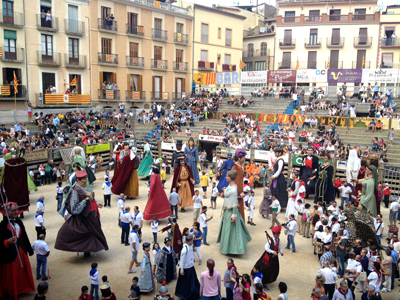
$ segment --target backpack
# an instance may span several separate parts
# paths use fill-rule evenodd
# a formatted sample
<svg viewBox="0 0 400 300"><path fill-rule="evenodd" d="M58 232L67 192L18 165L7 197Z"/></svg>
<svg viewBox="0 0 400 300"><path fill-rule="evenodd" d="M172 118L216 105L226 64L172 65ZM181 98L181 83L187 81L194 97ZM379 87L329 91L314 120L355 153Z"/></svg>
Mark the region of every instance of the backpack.
<svg viewBox="0 0 400 300"><path fill-rule="evenodd" d="M301 219L303 222L307 222L308 217L307 217L306 213L303 213L302 217L301 215Z"/></svg>

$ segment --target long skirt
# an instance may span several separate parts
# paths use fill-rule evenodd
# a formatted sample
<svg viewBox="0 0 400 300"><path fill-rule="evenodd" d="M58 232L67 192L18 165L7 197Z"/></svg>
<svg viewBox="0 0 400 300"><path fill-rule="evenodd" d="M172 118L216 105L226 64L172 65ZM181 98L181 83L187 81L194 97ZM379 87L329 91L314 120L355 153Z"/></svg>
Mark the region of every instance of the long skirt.
<svg viewBox="0 0 400 300"><path fill-rule="evenodd" d="M262 282L264 286L265 285L270 283L275 282L279 274L279 260L278 256L274 256L270 255L265 251L264 252L256 264L260 267L260 271L262 272L263 276ZM269 259L266 257L269 256Z"/></svg>
<svg viewBox="0 0 400 300"><path fill-rule="evenodd" d="M181 299L186 300L196 300L200 298L200 283L197 277L197 275L194 266L192 266L192 267L188 269L184 269L184 275L179 274L179 275L176 286L175 295Z"/></svg>
<svg viewBox="0 0 400 300"><path fill-rule="evenodd" d="M279 176L272 181L271 193L274 196L279 200L281 208L285 208L287 207L288 199L287 189L286 182L284 175L281 173Z"/></svg>
<svg viewBox="0 0 400 300"><path fill-rule="evenodd" d="M127 196L132 198L140 196L139 195L139 183L137 171L138 170L134 169L123 194Z"/></svg>
<svg viewBox="0 0 400 300"><path fill-rule="evenodd" d="M140 177L148 177L150 173L150 165L154 164L153 163L153 160L152 155L150 151L146 151L146 153L143 159L140 163L139 169L137 171L137 175ZM147 159L146 157L147 154Z"/></svg>

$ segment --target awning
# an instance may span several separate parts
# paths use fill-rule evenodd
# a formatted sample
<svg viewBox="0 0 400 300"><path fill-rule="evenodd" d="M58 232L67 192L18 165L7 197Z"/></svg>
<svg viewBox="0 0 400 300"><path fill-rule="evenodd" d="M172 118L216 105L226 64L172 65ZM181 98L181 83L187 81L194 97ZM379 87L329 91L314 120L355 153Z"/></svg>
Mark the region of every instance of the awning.
<svg viewBox="0 0 400 300"><path fill-rule="evenodd" d="M17 39L16 35L16 31L4 30L4 39L12 39L16 40Z"/></svg>
<svg viewBox="0 0 400 300"><path fill-rule="evenodd" d="M40 6L51 8L52 8L51 1L47 0L41 0L40 2Z"/></svg>

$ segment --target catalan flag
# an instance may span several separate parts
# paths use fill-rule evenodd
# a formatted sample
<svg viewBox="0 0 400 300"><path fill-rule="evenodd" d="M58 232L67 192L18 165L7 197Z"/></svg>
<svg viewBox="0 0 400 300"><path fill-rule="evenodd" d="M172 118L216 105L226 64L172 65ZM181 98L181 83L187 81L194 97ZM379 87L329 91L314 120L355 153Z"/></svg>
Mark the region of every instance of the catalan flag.
<svg viewBox="0 0 400 300"><path fill-rule="evenodd" d="M296 70L300 69L299 68L299 60L297 56Z"/></svg>
<svg viewBox="0 0 400 300"><path fill-rule="evenodd" d="M240 59L240 63L239 66L241 70L247 65L241 60Z"/></svg>
<svg viewBox="0 0 400 300"><path fill-rule="evenodd" d="M13 79L14 85L14 91L15 95L18 94L18 82L17 78L15 74L15 72L13 72L14 74L14 81Z"/></svg>
<svg viewBox="0 0 400 300"><path fill-rule="evenodd" d="M267 64L266 69L269 70L269 61L267 61Z"/></svg>
<svg viewBox="0 0 400 300"><path fill-rule="evenodd" d="M76 86L76 77L74 77L72 81L71 81L69 85L72 86Z"/></svg>
<svg viewBox="0 0 400 300"><path fill-rule="evenodd" d="M363 56L362 64L361 69L364 69L365 65L365 56Z"/></svg>
<svg viewBox="0 0 400 300"><path fill-rule="evenodd" d="M326 67L326 69L329 69L330 67L330 63L329 58L328 56L328 61Z"/></svg>

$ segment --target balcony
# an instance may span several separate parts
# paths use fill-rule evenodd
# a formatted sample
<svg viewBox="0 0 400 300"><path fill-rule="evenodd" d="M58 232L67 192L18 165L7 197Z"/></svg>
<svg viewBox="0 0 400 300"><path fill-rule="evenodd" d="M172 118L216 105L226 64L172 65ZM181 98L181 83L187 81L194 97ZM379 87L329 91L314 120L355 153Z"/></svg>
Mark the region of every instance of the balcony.
<svg viewBox="0 0 400 300"><path fill-rule="evenodd" d="M66 19L64 20L65 24L65 30L66 34L72 35L83 36L85 35L85 23L77 20L72 20Z"/></svg>
<svg viewBox="0 0 400 300"><path fill-rule="evenodd" d="M293 23L300 23L300 16L293 16L289 17L282 17L282 24Z"/></svg>
<svg viewBox="0 0 400 300"><path fill-rule="evenodd" d="M225 72L229 72L236 71L236 65L228 64L222 64L222 71Z"/></svg>
<svg viewBox="0 0 400 300"><path fill-rule="evenodd" d="M105 101L120 100L120 90L106 90L98 89L98 99L101 100Z"/></svg>
<svg viewBox="0 0 400 300"><path fill-rule="evenodd" d="M352 18L349 18L349 15L329 15L327 18L328 22L345 22L350 21L348 20Z"/></svg>
<svg viewBox="0 0 400 300"><path fill-rule="evenodd" d="M296 16L286 16L277 15L277 26L285 26L301 24L326 23L338 23L342 22L351 23L368 23L370 22L375 23L379 23L380 19L379 11L372 14L355 14L351 13L342 15L327 15L325 12L320 15L316 15L306 16L302 15ZM330 1L332 0L324 1L318 1L320 5L325 4L331 2L342 2L347 2L350 0L346 0ZM303 5L307 2L311 1L304 0L299 4ZM294 6L299 5L297 2ZM300 0L296 1L300 3Z"/></svg>
<svg viewBox="0 0 400 300"><path fill-rule="evenodd" d="M359 36L354 38L354 47L357 48L366 48L371 47L372 43L372 37L363 36Z"/></svg>
<svg viewBox="0 0 400 300"><path fill-rule="evenodd" d="M56 67L60 67L61 65L61 54L59 53L54 52L50 53L46 53L41 51L37 51L37 63L41 66Z"/></svg>
<svg viewBox="0 0 400 300"><path fill-rule="evenodd" d="M296 70L296 68L297 62L278 62L278 69L289 69ZM311 65L308 64L308 62L299 62L299 69L316 69L316 63L310 63ZM307 66L314 66L314 68L310 68Z"/></svg>
<svg viewBox="0 0 400 300"><path fill-rule="evenodd" d="M188 72L188 63L186 62L180 62L174 61L173 63L173 67L174 71L179 72Z"/></svg>
<svg viewBox="0 0 400 300"><path fill-rule="evenodd" d="M18 88L18 92L15 96L14 90L14 86L12 85L4 85L0 86L1 91L0 95L0 99L3 100L14 100L14 97L20 100L26 99L27 97L27 93L26 86L22 85L18 85L17 90Z"/></svg>
<svg viewBox="0 0 400 300"><path fill-rule="evenodd" d="M211 71L215 70L214 69L214 62L202 61L198 61L198 70Z"/></svg>
<svg viewBox="0 0 400 300"><path fill-rule="evenodd" d="M243 38L247 38L254 37L261 35L267 35L265 36L271 35L275 35L276 32L274 31L275 27L273 25L269 27L265 26L266 27L256 27L252 29L243 31Z"/></svg>
<svg viewBox="0 0 400 300"><path fill-rule="evenodd" d="M98 28L100 31L111 32L117 32L117 21L114 21L101 18L98 18Z"/></svg>
<svg viewBox="0 0 400 300"><path fill-rule="evenodd" d="M137 68L144 68L144 58L142 57L127 56L126 58L127 64L128 67Z"/></svg>
<svg viewBox="0 0 400 300"><path fill-rule="evenodd" d="M151 68L157 70L166 71L168 68L168 62L167 60L155 59L151 59Z"/></svg>
<svg viewBox="0 0 400 300"><path fill-rule="evenodd" d="M392 63L382 63L380 66L380 68L400 68L400 63L396 63L395 65L392 61Z"/></svg>
<svg viewBox="0 0 400 300"><path fill-rule="evenodd" d="M322 43L322 39L320 38L308 38L304 39L304 44L305 48L320 48Z"/></svg>
<svg viewBox="0 0 400 300"><path fill-rule="evenodd" d="M178 13L188 15L189 13L188 9L177 6L172 5L169 3L159 2L157 3L153 0L130 0L133 2L139 3L141 4L159 8L160 9L167 10Z"/></svg>
<svg viewBox="0 0 400 300"><path fill-rule="evenodd" d="M337 37L328 37L326 41L326 44L327 48L343 48L345 43L345 38L343 37L335 38Z"/></svg>
<svg viewBox="0 0 400 300"><path fill-rule="evenodd" d="M352 19L354 21L375 21L375 19L376 19L374 14L353 14Z"/></svg>
<svg viewBox="0 0 400 300"><path fill-rule="evenodd" d="M118 63L118 54L107 54L99 52L98 53L98 63L101 64L113 64L117 65Z"/></svg>
<svg viewBox="0 0 400 300"><path fill-rule="evenodd" d="M400 38L382 38L381 41L381 47L387 47L385 48L396 47L400 47Z"/></svg>
<svg viewBox="0 0 400 300"><path fill-rule="evenodd" d="M22 13L14 12L12 16L8 16L4 15L4 11L1 15L0 13L0 24L5 26L16 27L23 27L24 25L24 14Z"/></svg>
<svg viewBox="0 0 400 300"><path fill-rule="evenodd" d="M329 69L343 69L343 61L329 61ZM328 61L326 61L325 64L325 69L328 69Z"/></svg>
<svg viewBox="0 0 400 300"><path fill-rule="evenodd" d="M320 15L314 15L312 16L304 16L304 22L308 23L315 22L321 22L322 20L322 16Z"/></svg>
<svg viewBox="0 0 400 300"><path fill-rule="evenodd" d="M126 33L129 35L136 37L144 37L144 26L133 24L127 23L126 26Z"/></svg>
<svg viewBox="0 0 400 300"><path fill-rule="evenodd" d="M133 102L140 102L144 100L146 100L146 92L144 91L134 91L126 90L126 101Z"/></svg>
<svg viewBox="0 0 400 300"><path fill-rule="evenodd" d="M353 61L352 64L352 68L355 69L370 69L370 61L365 61L364 63L364 67L362 67L362 61Z"/></svg>
<svg viewBox="0 0 400 300"><path fill-rule="evenodd" d="M243 51L242 53L242 57L244 58L259 57L270 56L270 49L261 49L261 51Z"/></svg>
<svg viewBox="0 0 400 300"><path fill-rule="evenodd" d="M160 91L151 91L151 100L163 100L163 95L161 94L164 94Z"/></svg>
<svg viewBox="0 0 400 300"><path fill-rule="evenodd" d="M7 52L3 45L3 48L2 46L3 52L1 57L1 61L5 62L20 63L24 62L24 49L22 48L15 48L15 52Z"/></svg>
<svg viewBox="0 0 400 300"><path fill-rule="evenodd" d="M188 43L188 35L186 34L179 33L175 33L174 38L174 40L176 43L185 44L187 45Z"/></svg>
<svg viewBox="0 0 400 300"><path fill-rule="evenodd" d="M173 101L177 101L182 100L182 92L173 92L172 95L172 99Z"/></svg>
<svg viewBox="0 0 400 300"><path fill-rule="evenodd" d="M296 46L296 39L280 39L279 41L279 45L280 49L294 49Z"/></svg>
<svg viewBox="0 0 400 300"><path fill-rule="evenodd" d="M52 32L58 32L59 30L59 28L58 17L51 16L51 20L47 20L47 16L44 14L45 15L39 14L37 14L36 17L36 23L38 30Z"/></svg>
<svg viewBox="0 0 400 300"><path fill-rule="evenodd" d="M167 33L167 31L159 29L153 28L152 31L152 38L155 39L162 41L164 41L164 42L168 40Z"/></svg>
<svg viewBox="0 0 400 300"><path fill-rule="evenodd" d="M76 57L71 57L73 56L72 53L70 54L64 54L65 64L65 66L68 68L81 69L86 69L88 65L87 64L87 56L85 55L79 55Z"/></svg>

